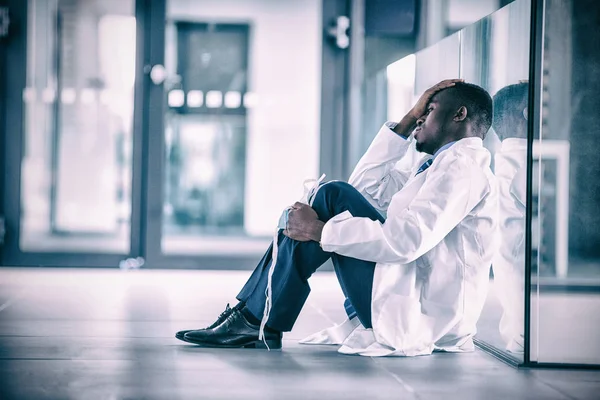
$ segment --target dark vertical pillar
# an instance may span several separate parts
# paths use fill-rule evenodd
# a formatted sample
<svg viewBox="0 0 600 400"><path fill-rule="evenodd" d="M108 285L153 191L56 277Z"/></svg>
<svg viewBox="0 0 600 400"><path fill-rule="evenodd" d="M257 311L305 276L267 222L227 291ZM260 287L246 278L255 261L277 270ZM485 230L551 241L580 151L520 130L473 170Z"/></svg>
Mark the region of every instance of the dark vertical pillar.
<svg viewBox="0 0 600 400"><path fill-rule="evenodd" d="M344 146L346 135L345 129L346 125L346 101L348 94L346 83L348 49L342 49L337 47L333 38L329 37L327 31L335 22L337 16L349 16L350 9L348 0L323 0L322 22L323 26L322 67L321 100L321 117L320 164L320 172L327 174L327 179L344 179Z"/></svg>

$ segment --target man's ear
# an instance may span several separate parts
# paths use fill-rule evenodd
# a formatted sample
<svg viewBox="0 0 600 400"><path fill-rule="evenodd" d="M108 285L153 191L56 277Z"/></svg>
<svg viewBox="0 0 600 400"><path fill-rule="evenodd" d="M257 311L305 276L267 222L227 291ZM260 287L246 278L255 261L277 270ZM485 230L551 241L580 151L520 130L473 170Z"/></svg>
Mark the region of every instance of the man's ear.
<svg viewBox="0 0 600 400"><path fill-rule="evenodd" d="M461 106L456 112L455 116L454 116L453 120L457 122L462 121L464 121L467 117L467 109L465 106Z"/></svg>

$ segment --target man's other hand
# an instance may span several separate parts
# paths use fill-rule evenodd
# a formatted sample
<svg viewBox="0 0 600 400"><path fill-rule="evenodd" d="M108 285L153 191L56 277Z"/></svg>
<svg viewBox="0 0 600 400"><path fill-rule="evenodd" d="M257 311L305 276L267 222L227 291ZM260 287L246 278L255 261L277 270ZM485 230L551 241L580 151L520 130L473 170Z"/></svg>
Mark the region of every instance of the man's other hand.
<svg viewBox="0 0 600 400"><path fill-rule="evenodd" d="M321 234L323 229L324 223L318 219L317 213L307 204L296 202L291 208L288 213L287 228L283 231L284 235L292 239L303 242L313 240L319 242L321 238Z"/></svg>

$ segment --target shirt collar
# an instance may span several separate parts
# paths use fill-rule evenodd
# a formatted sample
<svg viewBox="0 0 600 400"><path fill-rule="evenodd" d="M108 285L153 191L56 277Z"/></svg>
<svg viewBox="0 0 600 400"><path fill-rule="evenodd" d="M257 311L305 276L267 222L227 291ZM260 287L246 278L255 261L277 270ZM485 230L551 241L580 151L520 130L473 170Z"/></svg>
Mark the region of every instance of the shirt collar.
<svg viewBox="0 0 600 400"><path fill-rule="evenodd" d="M449 148L454 144L457 142L455 141L453 141L446 144L436 151L432 158L433 161L442 151L443 151Z"/></svg>

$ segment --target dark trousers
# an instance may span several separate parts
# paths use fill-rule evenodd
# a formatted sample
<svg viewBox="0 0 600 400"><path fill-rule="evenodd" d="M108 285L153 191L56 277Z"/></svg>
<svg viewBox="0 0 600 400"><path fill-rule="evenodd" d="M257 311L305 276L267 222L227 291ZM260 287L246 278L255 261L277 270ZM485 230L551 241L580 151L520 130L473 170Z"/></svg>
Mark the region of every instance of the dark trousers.
<svg viewBox="0 0 600 400"><path fill-rule="evenodd" d="M278 331L290 331L294 324L310 292L310 288L307 279L331 257L339 283L348 302L350 302L363 326L371 328L371 298L375 263L323 251L319 243L313 241L307 242L299 242L284 236L280 229L278 237L278 257L272 279L272 307L267 326ZM316 194L312 206L321 221L326 222L334 216L348 210L355 217L366 217L383 223L384 219L356 189L347 183L335 181L322 185ZM258 320L262 319L265 304L268 273L272 260L272 244L237 297L238 300L246 303L246 307Z"/></svg>

